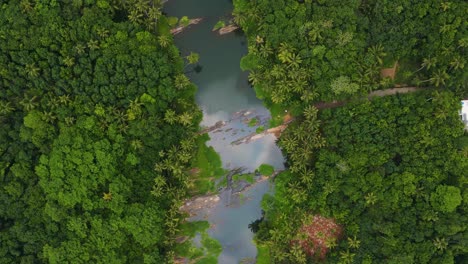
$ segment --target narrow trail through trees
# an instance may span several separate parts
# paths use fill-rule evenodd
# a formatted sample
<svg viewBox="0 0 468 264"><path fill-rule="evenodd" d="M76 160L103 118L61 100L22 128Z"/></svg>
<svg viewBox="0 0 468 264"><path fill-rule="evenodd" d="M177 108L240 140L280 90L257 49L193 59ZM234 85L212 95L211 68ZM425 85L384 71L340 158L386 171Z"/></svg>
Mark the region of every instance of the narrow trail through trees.
<svg viewBox="0 0 468 264"><path fill-rule="evenodd" d="M258 134L254 132L242 138L240 138L234 141L230 143L236 145L242 144L246 144L264 137L269 134L274 134L278 139L281 134L295 118L291 118L286 122L285 122L279 126L268 129L263 132ZM380 97L393 95L409 93L423 90L429 88L413 87L398 87L393 88L374 91L368 94L367 97L363 97L357 100L362 100L366 99L371 100L376 97ZM340 107L345 105L355 100L342 100L344 101L323 102L319 102L313 105L318 109L324 109Z"/></svg>

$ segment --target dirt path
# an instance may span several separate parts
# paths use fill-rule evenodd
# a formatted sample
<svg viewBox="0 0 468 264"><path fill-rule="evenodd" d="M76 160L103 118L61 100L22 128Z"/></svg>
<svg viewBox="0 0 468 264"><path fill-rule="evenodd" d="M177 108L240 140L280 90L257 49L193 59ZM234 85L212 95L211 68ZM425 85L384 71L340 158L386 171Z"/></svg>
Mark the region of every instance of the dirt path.
<svg viewBox="0 0 468 264"><path fill-rule="evenodd" d="M367 95L367 99L371 99L376 97L380 97L398 94L402 94L419 91L428 88L414 87L399 87L397 88L393 88L381 90L377 90L372 92ZM320 109L334 108L343 106L352 101L350 100L346 100L342 101L324 102L319 102L313 105L317 108Z"/></svg>
<svg viewBox="0 0 468 264"><path fill-rule="evenodd" d="M368 98L370 99L374 97L380 97L384 96L393 95L400 93L401 94L413 92L418 91L425 89L426 88L416 87L402 87L400 88L394 88L382 90L372 91L374 92L369 93Z"/></svg>
<svg viewBox="0 0 468 264"><path fill-rule="evenodd" d="M282 132L287 128L288 124L295 120L293 117L288 117L282 125L276 127L270 128L263 132L259 134L255 133L255 132L231 142L231 144L237 145L242 144L246 144L264 137L269 134L272 134L279 138ZM402 87L398 88L393 88L382 90L373 91L366 96L360 99L366 98L370 100L376 97L380 97L398 94L402 94L419 91L428 88L412 87ZM343 101L323 102L319 102L313 105L318 109L324 109L340 107L345 105L352 100L345 100Z"/></svg>

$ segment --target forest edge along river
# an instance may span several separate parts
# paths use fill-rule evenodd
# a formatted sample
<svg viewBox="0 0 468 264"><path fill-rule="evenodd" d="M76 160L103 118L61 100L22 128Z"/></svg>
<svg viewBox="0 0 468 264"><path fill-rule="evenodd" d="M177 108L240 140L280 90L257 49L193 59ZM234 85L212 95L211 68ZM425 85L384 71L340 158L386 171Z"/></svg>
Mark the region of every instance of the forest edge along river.
<svg viewBox="0 0 468 264"><path fill-rule="evenodd" d="M270 117L270 113L257 98L247 79L248 74L240 69L240 59L247 53L246 40L238 31L222 35L213 29L218 20L230 18L233 7L230 1L205 0L201 1L179 0L170 0L165 5L164 10L169 16L195 18L200 18L197 23L184 28L174 36L175 42L183 57L192 52L200 54L199 64L200 72L192 71L186 74L198 87L196 100L204 115L201 125L206 128L203 132L208 133L210 139L207 143L220 155L223 167L228 173L219 180L225 181L225 185L217 194L193 198L185 203L182 209L190 213L189 221L208 220L210 227L206 233L221 244L222 250L217 259L219 263L254 263L257 252L253 239L253 234L248 227L250 223L261 217L260 201L265 193L272 191L272 185L268 177L252 173L263 164L270 164L277 172L284 169L284 159L280 150L275 144L276 138L274 134L269 134L247 144L230 144L253 133L259 126L266 126ZM233 179L243 174L250 177L250 181ZM200 235L194 239L194 244L200 244Z"/></svg>

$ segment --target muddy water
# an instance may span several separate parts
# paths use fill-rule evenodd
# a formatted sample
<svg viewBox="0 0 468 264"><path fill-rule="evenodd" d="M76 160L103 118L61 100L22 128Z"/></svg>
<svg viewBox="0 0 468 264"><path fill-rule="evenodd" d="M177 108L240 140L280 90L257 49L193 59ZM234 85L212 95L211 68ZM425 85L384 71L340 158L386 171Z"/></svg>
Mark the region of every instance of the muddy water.
<svg viewBox="0 0 468 264"><path fill-rule="evenodd" d="M200 61L201 71L187 74L198 87L196 99L204 115L202 126L211 126L220 121L225 121L225 125L209 133L211 139L207 144L213 147L220 155L225 169L243 168L245 172L252 172L263 163L272 165L278 170L283 169L283 163L284 159L275 143L276 138L272 135L268 135L260 139L247 144L236 145L231 143L254 132L259 125L266 124L270 114L263 106L261 101L257 99L247 80L247 73L241 71L239 65L240 60L247 52L246 41L242 34L232 33L221 36L211 30L217 21L223 18L228 17L233 8L230 0L169 0L165 5L164 11L169 15L178 17L187 16L191 18L203 17L203 21L197 25L193 25L179 34L175 36L175 41L183 56L192 51L200 54ZM271 191L271 183L263 181L252 186L240 194L228 189L220 193L221 200L219 204L213 208L200 211L193 219L208 219L211 225L208 233L223 245L223 250L217 262L225 264L236 263L255 259L256 253L256 248L252 241L253 235L248 228L248 224L261 216L260 203L261 199L266 192ZM253 118L259 121L256 126L249 126L248 121Z"/></svg>

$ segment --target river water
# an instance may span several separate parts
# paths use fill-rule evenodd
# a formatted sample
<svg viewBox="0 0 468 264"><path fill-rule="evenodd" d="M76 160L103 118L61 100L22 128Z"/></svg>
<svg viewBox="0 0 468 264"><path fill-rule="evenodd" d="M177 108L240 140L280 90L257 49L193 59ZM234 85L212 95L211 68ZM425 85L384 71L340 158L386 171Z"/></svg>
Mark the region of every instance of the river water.
<svg viewBox="0 0 468 264"><path fill-rule="evenodd" d="M201 126L209 127L220 121L224 121L227 125L209 133L211 140L206 143L211 146L220 154L225 169L243 168L245 172L251 172L258 168L262 163L273 165L277 171L283 169L284 158L275 143L276 138L272 135L267 135L256 141L237 145L231 143L254 132L259 125L268 124L269 112L263 106L261 101L257 99L247 80L247 73L241 71L239 65L241 57L247 53L246 41L243 35L238 33L232 33L221 36L211 30L218 20L229 17L233 7L230 0L170 0L165 4L164 11L170 16L195 18L202 17L203 21L199 24L190 26L181 33L175 36L175 42L184 57L192 51L200 54L200 61L201 71L197 73L192 72L187 75L199 87L195 98L203 112L204 116ZM201 213L192 219L207 219L211 225L208 233L222 244L223 249L217 263L229 264L256 259L256 248L252 241L253 235L248 228L248 224L261 217L260 201L264 194L272 189L270 181L262 181L252 186L240 194L234 195L231 189L225 190L220 194L221 202L215 207ZM259 120L259 124L251 127L247 123L252 118Z"/></svg>

